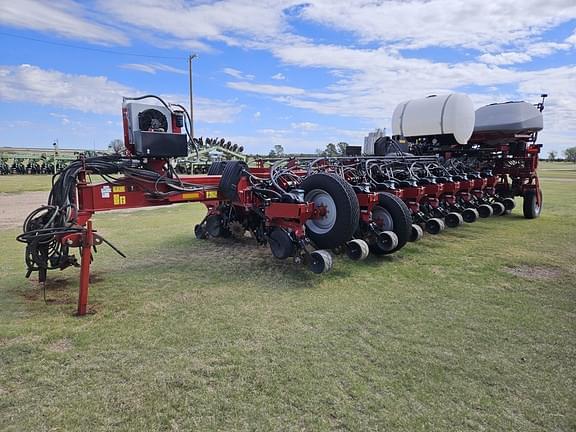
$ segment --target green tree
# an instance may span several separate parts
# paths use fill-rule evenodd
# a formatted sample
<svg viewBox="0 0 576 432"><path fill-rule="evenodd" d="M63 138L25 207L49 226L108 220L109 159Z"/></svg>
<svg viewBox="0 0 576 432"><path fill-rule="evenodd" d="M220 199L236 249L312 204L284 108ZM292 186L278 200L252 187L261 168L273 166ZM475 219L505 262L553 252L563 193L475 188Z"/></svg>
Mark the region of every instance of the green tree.
<svg viewBox="0 0 576 432"><path fill-rule="evenodd" d="M343 156L346 154L346 150L348 146L348 143L344 142L339 142L336 146L338 154L342 156Z"/></svg>
<svg viewBox="0 0 576 432"><path fill-rule="evenodd" d="M282 157L285 155L283 146L281 145L275 145L273 149L271 150L270 151L268 155L270 157Z"/></svg>
<svg viewBox="0 0 576 432"><path fill-rule="evenodd" d="M576 147L572 147L564 150L565 157L567 161L570 161L576 163Z"/></svg>
<svg viewBox="0 0 576 432"><path fill-rule="evenodd" d="M555 151L550 151L552 152L549 152L548 156L548 160L550 161L554 161L556 159L556 155L557 155Z"/></svg>

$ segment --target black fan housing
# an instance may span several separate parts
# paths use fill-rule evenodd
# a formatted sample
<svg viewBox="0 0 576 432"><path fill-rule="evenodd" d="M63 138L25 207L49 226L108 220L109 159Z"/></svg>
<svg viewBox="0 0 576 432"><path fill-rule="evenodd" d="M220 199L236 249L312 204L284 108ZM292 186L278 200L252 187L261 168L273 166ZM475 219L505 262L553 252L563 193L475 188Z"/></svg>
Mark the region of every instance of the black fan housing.
<svg viewBox="0 0 576 432"><path fill-rule="evenodd" d="M151 108L143 111L138 114L139 129L142 131L155 131L168 132L168 121L166 117L163 113L156 109Z"/></svg>

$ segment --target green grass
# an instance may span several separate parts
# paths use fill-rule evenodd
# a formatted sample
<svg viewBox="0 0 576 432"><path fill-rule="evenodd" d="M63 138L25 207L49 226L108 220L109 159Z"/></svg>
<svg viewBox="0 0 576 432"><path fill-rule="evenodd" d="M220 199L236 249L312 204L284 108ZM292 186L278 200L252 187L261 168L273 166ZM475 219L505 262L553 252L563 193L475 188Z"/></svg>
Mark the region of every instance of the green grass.
<svg viewBox="0 0 576 432"><path fill-rule="evenodd" d="M409 245L393 257L354 263L337 256L333 273L318 277L291 263L274 261L267 248L256 248L251 242L199 241L192 236L193 226L203 215L202 206L188 205L127 214L98 214L94 226L130 256L124 261L106 247L100 247L94 263L90 302L96 313L83 318L72 317L77 293L77 269L51 273L46 305L36 284L24 279L23 248L13 240L18 230L0 230L0 430L264 430L415 430L567 431L576 428L576 287L576 188L569 182L543 180L546 207L540 220L524 220L518 208L512 216L488 219Z"/></svg>
<svg viewBox="0 0 576 432"><path fill-rule="evenodd" d="M8 175L4 176L0 176L0 193L16 193L34 191L49 191L51 187L51 175Z"/></svg>

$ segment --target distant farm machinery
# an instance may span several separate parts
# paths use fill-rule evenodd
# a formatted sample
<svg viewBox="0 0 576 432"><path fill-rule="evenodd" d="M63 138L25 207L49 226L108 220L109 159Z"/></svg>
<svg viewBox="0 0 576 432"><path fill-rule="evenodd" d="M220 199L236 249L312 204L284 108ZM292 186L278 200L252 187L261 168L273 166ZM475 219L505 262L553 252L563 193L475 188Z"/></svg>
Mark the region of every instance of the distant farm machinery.
<svg viewBox="0 0 576 432"><path fill-rule="evenodd" d="M460 94L405 102L395 111L393 121L394 137L382 137L373 145L376 155L283 159L268 166L262 161L251 168L242 160L216 161L207 168L207 175L179 174L170 161L187 155L190 147L198 149L200 142L188 134L190 119L183 106L169 104L154 96L162 105L149 105L133 102L144 98L126 98L123 107L126 152L122 155L78 158L56 175L47 205L35 210L24 223L24 232L17 238L26 244L27 277L37 270L40 282L46 282L47 270L80 266L79 316L86 313L89 275L93 247L103 243L111 244L93 231L91 216L98 211L157 206L186 202L203 202L208 212L193 231L198 240L220 237L242 238L249 234L259 244L268 245L276 258L303 263L314 273L327 273L333 266L332 252L343 253L353 260L397 252L409 242L421 239L425 230L432 235L483 218L508 214L515 208L515 195L524 197L523 211L526 218L538 217L542 207L542 195L536 173L540 145L535 143L537 132L542 129L543 102L534 107L523 102L491 105L474 112L468 98ZM99 174L105 182L90 183L89 174ZM70 252L79 247L80 263Z"/></svg>

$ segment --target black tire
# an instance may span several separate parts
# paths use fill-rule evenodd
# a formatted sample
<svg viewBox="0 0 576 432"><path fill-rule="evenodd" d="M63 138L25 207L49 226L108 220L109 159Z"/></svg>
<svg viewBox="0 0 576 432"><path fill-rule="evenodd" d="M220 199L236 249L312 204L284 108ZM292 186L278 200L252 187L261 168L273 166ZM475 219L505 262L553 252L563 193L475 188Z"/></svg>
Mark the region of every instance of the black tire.
<svg viewBox="0 0 576 432"><path fill-rule="evenodd" d="M325 227L320 226L312 219L306 222L306 234L311 241L320 248L325 249L333 249L344 244L351 239L358 227L360 215L359 203L355 193L350 184L340 177L334 174L324 173L318 173L310 176L304 179L299 188L305 191L305 201L314 201L314 197L323 194L324 197L328 196L333 202L334 208L336 211L333 222Z"/></svg>
<svg viewBox="0 0 576 432"><path fill-rule="evenodd" d="M436 235L443 231L445 227L444 221L438 218L432 218L427 220L425 226L426 232L430 233L428 234Z"/></svg>
<svg viewBox="0 0 576 432"><path fill-rule="evenodd" d="M492 207L494 216L500 216L504 214L505 214L506 210L504 204L503 204L499 202L494 202L493 204L492 202Z"/></svg>
<svg viewBox="0 0 576 432"><path fill-rule="evenodd" d="M285 259L289 257L294 255L295 249L294 244L288 233L284 229L280 228L274 228L270 233L268 239L269 245L274 256L279 259Z"/></svg>
<svg viewBox="0 0 576 432"><path fill-rule="evenodd" d="M233 201L237 199L237 185L244 172L248 167L246 163L242 161L228 161L225 166L219 185L219 191L226 200Z"/></svg>
<svg viewBox="0 0 576 432"><path fill-rule="evenodd" d="M196 226L195 224L194 233L196 238L200 240L204 240L204 239L208 238L208 234L206 230L206 227L202 224L197 224Z"/></svg>
<svg viewBox="0 0 576 432"><path fill-rule="evenodd" d="M389 230L395 233L398 238L398 245L392 249L387 251L379 247L377 243L372 245L371 246L371 252L377 255L380 255L393 253L405 246L408 241L410 241L412 230L412 218L410 210L402 200L396 196L387 192L379 193L379 200L378 205L386 210L389 214L392 220L392 227L387 227L383 230Z"/></svg>
<svg viewBox="0 0 576 432"><path fill-rule="evenodd" d="M463 218L461 214L456 212L450 212L445 216L444 220L446 225L450 228L455 228L463 224Z"/></svg>
<svg viewBox="0 0 576 432"><path fill-rule="evenodd" d="M207 175L222 175L223 172L226 165L227 161L219 161L217 162L213 162L210 166L208 170Z"/></svg>
<svg viewBox="0 0 576 432"><path fill-rule="evenodd" d="M542 193L540 189L537 191L531 190L527 191L524 195L523 206L523 213L525 218L529 219L533 219L539 217L542 209L543 200L542 199ZM539 200L540 204L537 204Z"/></svg>
<svg viewBox="0 0 576 432"><path fill-rule="evenodd" d="M514 198L508 197L506 198L505 198L501 201L507 211L511 212L515 207L516 206Z"/></svg>
<svg viewBox="0 0 576 432"><path fill-rule="evenodd" d="M412 224L411 231L411 235L409 241L411 242L415 242L421 240L423 237L424 232L421 226L416 224Z"/></svg>
<svg viewBox="0 0 576 432"><path fill-rule="evenodd" d="M480 218L487 218L491 216L495 213L493 207L487 204L481 204L481 205L477 207L477 210Z"/></svg>
<svg viewBox="0 0 576 432"><path fill-rule="evenodd" d="M462 211L463 220L467 223L474 223L478 219L479 215L477 210L472 208L466 208L466 209Z"/></svg>

